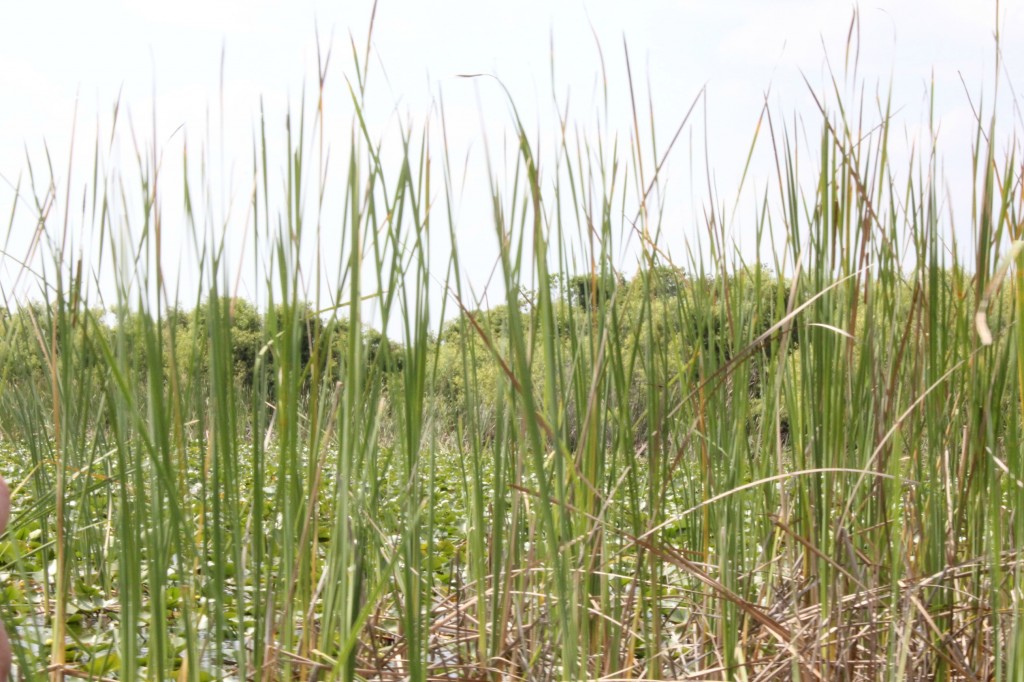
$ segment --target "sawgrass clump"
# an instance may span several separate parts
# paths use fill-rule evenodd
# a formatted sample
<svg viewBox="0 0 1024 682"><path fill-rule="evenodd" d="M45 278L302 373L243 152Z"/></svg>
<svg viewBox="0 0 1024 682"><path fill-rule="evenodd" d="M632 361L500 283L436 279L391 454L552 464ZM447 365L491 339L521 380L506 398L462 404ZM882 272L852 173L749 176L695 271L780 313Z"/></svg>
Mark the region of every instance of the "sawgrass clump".
<svg viewBox="0 0 1024 682"><path fill-rule="evenodd" d="M722 238L725 218L712 202L705 211L706 250L674 263L663 244L659 169L674 145L648 158L640 141L657 137L637 124L626 156L612 139L571 138L564 120L551 162L538 163L538 141L511 115L513 148L502 183L489 176L500 304L483 306L464 277L453 212L451 158L424 130L404 130L401 163L390 167L360 114L367 70L356 68L352 141L343 182L321 187L323 106L302 112L289 127L282 190L261 129L254 147L249 227L266 297L260 306L234 297L220 239L192 210L206 188L186 184L185 198L160 194L156 156L140 151L137 187L116 182L98 143L84 209L76 214L51 183L35 192L41 250L40 300L2 315L0 426L17 508L1 548L8 621L21 674L129 679L657 679L1021 679L1024 675L1022 607L1024 339L1016 322L1024 312L1024 282L1015 266L1001 283L1000 259L1021 236L1021 178L1018 157L999 154L995 121L980 119L973 144L975 183L955 200L972 202L973 261L968 265L944 214L935 157L919 168L893 169L887 150L892 115L884 106L872 122L848 120L840 101L822 107L816 178L797 181L798 137L766 109L752 146L770 145L780 174L749 223L767 263L745 262ZM343 197L344 244L333 289L311 298L298 264L315 233L305 211L327 193ZM182 201L204 286L190 313L174 304L176 287L158 266L166 232L160 205ZM65 244L68 229L106 245L103 263L86 262ZM116 301L88 300L96 266L116 271ZM439 233L455 244L445 273L427 271ZM441 329L429 293L439 280L446 291ZM628 271L612 257L630 239L637 259ZM113 205L136 207L143 223L126 225Z"/></svg>

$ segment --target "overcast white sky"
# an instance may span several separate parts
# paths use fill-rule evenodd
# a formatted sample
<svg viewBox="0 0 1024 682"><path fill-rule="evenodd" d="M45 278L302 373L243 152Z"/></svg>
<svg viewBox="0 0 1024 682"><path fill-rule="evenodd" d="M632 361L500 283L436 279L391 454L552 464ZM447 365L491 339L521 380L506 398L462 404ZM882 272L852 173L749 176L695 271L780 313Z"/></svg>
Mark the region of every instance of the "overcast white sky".
<svg viewBox="0 0 1024 682"><path fill-rule="evenodd" d="M631 135L622 41L626 40L643 102L650 91L657 131L663 147L701 87L707 85L706 111L695 117L669 179L670 244L678 251L694 233L707 196L703 165L704 139L721 201L731 205L766 91L776 116L804 118L814 144L819 127L803 73L817 90L827 85L826 55L840 75L853 3L816 0L622 0L602 1L380 0L374 33L368 128L377 136L394 136L399 118L421 126L443 94L455 157L470 153L470 171L458 208L461 246L470 276L480 282L494 263L494 237L487 216L481 130L498 137L509 129L506 103L493 83L457 78L462 73L494 73L508 86L529 128L553 135L556 128L552 95L571 102L570 116L593 132L601 105L599 42L604 52L610 99L609 126L625 146ZM310 93L316 85L316 33L333 47L327 118L335 140L346 140L351 127L343 77L353 75L348 34L364 46L371 4L368 0L345 1L193 0L139 2L98 0L4 3L0 25L0 209L8 216L19 177L26 192L26 154L38 169L45 164L44 139L50 148L61 198L66 186L70 134L77 96L77 159L70 183L76 197L91 174L91 152L97 129L105 137L118 93L141 139L151 140L153 111L167 177L180 177L181 146L188 140L190 156L209 141L214 217L245 220L235 205L245 200L251 181L252 138L262 95L273 140L279 140L287 105L297 106L304 85ZM996 6L988 0L878 0L860 4L860 64L856 82L864 87L869 105L892 84L898 145L908 146L926 132L930 81L934 78L947 181L954 187L969 181L968 157L975 124L961 78L976 101L983 93L990 108L994 79ZM1010 87L1024 94L1024 0L1009 0L1000 4L1004 73L997 107L1006 136L1023 128ZM23 254L36 219L26 194L15 212L10 253ZM195 294L186 254L164 265L182 280L186 301ZM768 155L756 156L750 187L763 191L772 169ZM754 217L751 211L740 210L729 234L741 244ZM7 258L0 267L0 287L9 296L19 268ZM122 141L108 159L129 158L131 136L122 128ZM169 179L164 200L169 217L175 215L175 180ZM76 209L68 224L81 242L86 229ZM690 169L690 138L699 146L700 170ZM239 285L243 294L256 295L246 270ZM969 209L970 191L961 193L957 210ZM220 68L224 56L222 135ZM53 230L61 228L65 206L60 206Z"/></svg>

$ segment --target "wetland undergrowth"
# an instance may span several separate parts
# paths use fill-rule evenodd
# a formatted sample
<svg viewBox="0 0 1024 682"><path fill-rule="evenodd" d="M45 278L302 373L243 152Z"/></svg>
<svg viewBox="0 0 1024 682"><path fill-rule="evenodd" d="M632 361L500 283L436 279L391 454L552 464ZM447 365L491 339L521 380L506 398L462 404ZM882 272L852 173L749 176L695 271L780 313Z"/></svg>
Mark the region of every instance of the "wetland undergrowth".
<svg viewBox="0 0 1024 682"><path fill-rule="evenodd" d="M322 126L338 124L320 105L289 116L285 168L270 168L262 117L254 145L246 223L265 297L260 305L234 297L235 264L226 262L191 158L174 165L144 145L138 149L137 185L121 182L100 137L82 164L90 170L83 204L34 170L13 210L38 215L34 256L44 260L35 305L9 306L1 321L0 462L15 491L15 513L0 546L3 607L22 676L109 679L458 679L1023 680L1024 404L1024 285L1017 257L1007 272L999 262L1021 236L1022 187L1019 146L980 111L974 140L974 185L955 188L972 205L969 249L947 220L938 159L919 149L909 168L892 168L888 147L893 116L885 99L845 107L837 92L823 94L816 139L766 108L751 147L771 149L779 175L744 221L765 262L748 262L724 235L730 215L710 196L701 241L679 262L667 254L659 172L674 143L643 124L631 81L625 91L635 116L628 139L575 137L565 119L546 156L510 106L510 152L473 191L489 191L498 261L492 287L504 300L483 310L455 245L443 273L429 267L433 243L458 244L455 159L425 129L403 129L399 164L392 166L360 113L368 59L356 62L350 148L332 185L323 187ZM310 215L327 192L344 200L336 226L343 234L334 289L311 292L299 264L319 229ZM179 307L160 254L170 236L194 242L202 293L190 312ZM100 300L89 278L98 266L116 271L115 300ZM185 196L165 196L157 179L172 171L185 175ZM102 244L98 262L84 262L72 243ZM162 206L181 205L185 223L168 225ZM428 291L442 282L444 327ZM627 240L637 249L631 266L616 260ZM447 125L440 105L430 125Z"/></svg>

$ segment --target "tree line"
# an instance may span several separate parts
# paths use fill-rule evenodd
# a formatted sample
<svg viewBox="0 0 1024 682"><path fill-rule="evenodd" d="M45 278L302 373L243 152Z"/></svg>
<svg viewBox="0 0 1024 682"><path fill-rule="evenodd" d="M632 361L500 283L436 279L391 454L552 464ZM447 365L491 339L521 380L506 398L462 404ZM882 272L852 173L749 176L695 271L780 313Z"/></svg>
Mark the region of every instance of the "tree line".
<svg viewBox="0 0 1024 682"><path fill-rule="evenodd" d="M80 311L67 323L57 324L56 305L37 302L0 310L0 380L5 392L27 387L44 397L51 389L52 363L71 352L82 374L101 380L115 368L139 383L157 375L205 395L211 384L212 353L224 352L230 367L232 389L244 397L260 386L272 403L281 367L281 334L293 335L288 371L302 371L304 391L344 380L354 347L366 381L378 381L384 387L402 380L406 355L402 345L373 328L359 325L355 347L349 342L354 330L345 316L321 313L307 302L261 310L245 299L211 296L191 310L174 307L161 312L157 320L147 311L117 309ZM602 334L614 333L619 353L656 353L677 370L672 391L681 397L687 384L745 351L752 363L750 392L757 397L757 363L767 361L784 341L791 353L799 353L801 338L814 318L804 314L751 352L750 343L763 337L791 309L817 292L807 281L794 289L790 280L760 265L728 277L689 274L678 268L655 265L629 278L611 271L573 276L555 275L551 279L558 343L556 372L570 371L579 353L595 354ZM509 379L501 361L508 322L506 304L484 309L468 310L445 322L428 340L435 413L450 428L472 408L485 420L503 383ZM848 308L850 296L864 299L857 325L862 330L872 315L904 320L912 312L919 280L912 275L896 285L899 295L886 297L888 310L868 307L871 287L838 287L825 299L829 305ZM634 366L629 385L636 417L642 416L648 378L642 363ZM943 270L940 285L959 289L966 310L970 309L973 288L966 274ZM1011 319L1012 299L1004 290L993 304L996 327ZM534 308L532 292L523 291L518 299L528 321ZM530 363L538 377L549 371L541 352ZM154 346L159 348L160 367L153 366Z"/></svg>

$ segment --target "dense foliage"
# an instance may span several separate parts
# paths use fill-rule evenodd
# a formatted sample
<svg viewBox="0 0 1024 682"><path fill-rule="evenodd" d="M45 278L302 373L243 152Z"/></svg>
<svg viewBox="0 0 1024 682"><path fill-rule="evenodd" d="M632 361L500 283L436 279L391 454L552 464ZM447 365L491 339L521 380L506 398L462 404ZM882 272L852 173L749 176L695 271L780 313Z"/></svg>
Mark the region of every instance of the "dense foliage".
<svg viewBox="0 0 1024 682"><path fill-rule="evenodd" d="M708 253L694 249L681 267L666 255L657 203L667 190L635 111L627 162L618 139L588 139L561 119L556 140L533 140L514 111L503 182L486 177L498 255L492 292L502 302L481 309L464 278L448 149L403 128L400 163L392 168L361 113L368 67L357 56L350 144L340 183L308 155L323 144L324 98L289 122L283 190L278 192L262 128L254 146L251 206L245 215L268 286L263 307L221 295L230 276L213 232L192 212L200 195L183 157L185 223L197 248L204 302L190 311L166 306L173 286L144 264L161 254L159 160L138 155L139 186L130 189L98 143L81 211L57 217L55 179L35 196L44 301L0 311L0 462L14 489L14 515L0 543L0 595L22 676L136 680L577 680L584 679L887 680L1024 680L1024 294L1021 172L1017 136L1003 157L995 121L980 123L973 141L975 182L958 199L972 205L969 252L945 217L936 156L906 170L892 167L889 110L852 122L842 101L824 105L812 181L796 170L807 130L782 128L766 109L779 195L759 197L751 231L769 265L748 262L725 246L723 216L713 196L705 212ZM330 304L303 298L304 214L329 191L342 200L344 241ZM444 287L453 316L436 330L431 302L431 239L447 227L452 244ZM116 304L101 308L84 297L83 274L106 267L116 274ZM111 261L83 264L63 248L67 228L106 246ZM611 255L632 237L638 246L628 273ZM390 339L366 325L362 304L370 304ZM570 266L581 252L591 271ZM125 241L135 260L118 262Z"/></svg>

